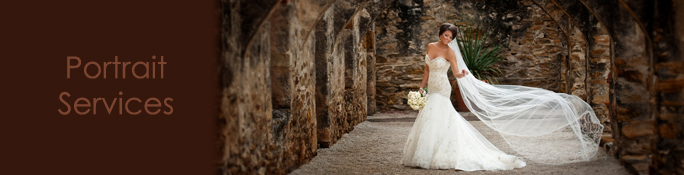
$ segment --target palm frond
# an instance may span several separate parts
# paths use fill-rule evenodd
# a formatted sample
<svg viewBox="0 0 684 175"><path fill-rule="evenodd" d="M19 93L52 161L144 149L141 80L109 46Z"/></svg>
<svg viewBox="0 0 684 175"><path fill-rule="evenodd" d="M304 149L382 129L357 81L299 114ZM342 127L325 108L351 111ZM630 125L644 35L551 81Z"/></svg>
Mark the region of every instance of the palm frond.
<svg viewBox="0 0 684 175"><path fill-rule="evenodd" d="M491 83L498 83L498 80L493 76L503 73L497 68L492 67L496 62L502 59L501 53L503 45L487 45L486 41L491 36L492 32L483 32L476 27L468 26L464 27L462 26L458 28L460 31L457 36L459 41L458 43L465 63L475 77L489 81Z"/></svg>

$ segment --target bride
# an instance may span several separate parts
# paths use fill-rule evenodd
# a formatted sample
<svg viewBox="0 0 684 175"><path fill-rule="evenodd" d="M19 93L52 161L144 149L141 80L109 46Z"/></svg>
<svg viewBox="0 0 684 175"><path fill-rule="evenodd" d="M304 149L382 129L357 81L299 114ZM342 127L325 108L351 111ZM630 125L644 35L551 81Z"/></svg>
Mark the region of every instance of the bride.
<svg viewBox="0 0 684 175"><path fill-rule="evenodd" d="M440 41L428 44L425 59L426 64L421 89L427 84L430 91L425 105L419 113L406 142L402 157L402 165L430 169L454 169L467 171L488 170L509 170L526 166L523 157L531 161L548 164L561 164L588 160L595 156L603 129L590 106L578 97L537 88L512 85L490 85L478 80L470 74L463 60L458 43L454 38L458 34L455 25L444 23L439 30ZM456 111L450 101L451 87L446 74L450 67L456 78L466 106L485 124L499 133L520 157L504 153L494 146Z"/></svg>

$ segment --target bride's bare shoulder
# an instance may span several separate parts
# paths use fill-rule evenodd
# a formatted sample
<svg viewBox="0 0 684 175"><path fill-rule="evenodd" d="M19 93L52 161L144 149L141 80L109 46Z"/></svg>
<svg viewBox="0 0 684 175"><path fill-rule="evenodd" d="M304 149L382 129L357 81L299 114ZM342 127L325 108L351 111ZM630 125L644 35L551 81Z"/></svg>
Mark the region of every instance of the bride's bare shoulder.
<svg viewBox="0 0 684 175"><path fill-rule="evenodd" d="M427 48L431 48L435 46L434 45L437 43L429 43L427 46Z"/></svg>
<svg viewBox="0 0 684 175"><path fill-rule="evenodd" d="M435 46L435 43L430 43L427 45L426 52L427 50L429 54L430 52L430 50L434 50Z"/></svg>
<svg viewBox="0 0 684 175"><path fill-rule="evenodd" d="M454 59L455 61L456 57L455 51L451 50L453 49L448 49L449 51L447 53L447 57L450 57L446 60L450 60Z"/></svg>

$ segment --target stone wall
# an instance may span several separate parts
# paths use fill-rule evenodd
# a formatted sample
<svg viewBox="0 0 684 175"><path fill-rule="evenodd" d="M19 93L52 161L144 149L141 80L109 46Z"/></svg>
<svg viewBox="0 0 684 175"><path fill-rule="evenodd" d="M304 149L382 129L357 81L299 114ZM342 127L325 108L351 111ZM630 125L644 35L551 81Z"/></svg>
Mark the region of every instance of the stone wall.
<svg viewBox="0 0 684 175"><path fill-rule="evenodd" d="M221 153L217 164L218 174L285 174L312 159L320 147L330 147L346 132L377 110L406 110L406 92L418 89L423 75L425 45L437 40L438 26L445 21L460 25L476 25L495 34L490 44L505 44L504 59L496 65L505 72L499 79L502 84L516 84L539 87L580 96L590 103L605 127L601 145L622 162L634 174L684 174L684 143L681 139L684 135L684 102L684 60L682 56L684 28L684 5L681 1L665 0L652 1L646 0L526 0L522 1L432 0L371 1L367 0L295 0L222 0L221 5L221 55L219 59L221 99L217 148ZM476 23L462 22L471 19Z"/></svg>
<svg viewBox="0 0 684 175"><path fill-rule="evenodd" d="M375 64L376 64L375 49L375 30L374 25L370 25L370 29L366 33L362 39L363 45L362 45L365 50L366 54L367 74L366 72L367 80L367 85L366 89L367 99L367 115L372 115L377 112L376 97L375 92L376 94L376 80L377 82Z"/></svg>
<svg viewBox="0 0 684 175"><path fill-rule="evenodd" d="M476 18L484 22L480 26L493 28L497 39L506 44L505 59L497 65L506 73L500 79L503 84L518 84L540 87L581 97L590 103L601 123L605 126L602 145L619 159L632 173L682 173L684 164L671 163L683 161L681 138L682 90L684 86L681 80L682 55L678 49L681 43L681 27L677 19L682 15L676 13L682 5L675 1L619 0L596 1L590 0L541 0L506 2L484 1L398 1L376 22L377 64L376 100L379 110L406 110L405 94L419 86L421 78L425 44L436 41L436 26L443 22L459 23L465 19ZM510 26L510 30L492 24L492 22ZM530 77L535 80L526 81Z"/></svg>
<svg viewBox="0 0 684 175"><path fill-rule="evenodd" d="M367 59L374 57L374 46L363 42L368 30L372 30L374 18L389 5L387 1L370 2L363 0L316 1L312 0L288 1L258 0L254 1L234 0L221 1L221 35L220 81L222 92L218 120L220 130L217 146L221 154L217 164L219 174L285 174L316 157L318 146L328 147L344 134L366 118L368 103L367 86L373 87L375 82L369 83L367 65ZM351 81L348 87L345 81L345 77Z"/></svg>
<svg viewBox="0 0 684 175"><path fill-rule="evenodd" d="M366 89L367 84L366 77L366 49L362 47L362 43L361 39L364 34L359 31L359 23L361 19L366 18L366 22L370 16L362 11L360 11L349 21L340 35L341 39L343 39L338 41L345 41L344 45L345 85L345 89L346 113L349 115L346 122L349 129L353 131L353 126L366 120L366 106L367 108Z"/></svg>
<svg viewBox="0 0 684 175"><path fill-rule="evenodd" d="M648 32L652 37L654 64L652 68L656 76L652 78L656 81L655 94L655 104L651 103L655 108L652 112L655 121L654 134L656 135L651 153L653 154L649 170L653 174L684 174L684 142L681 141L684 136L684 121L681 119L684 114L684 71L681 70L684 66L684 2L680 1L672 0L670 1L659 1L654 4L656 9L650 28L655 31Z"/></svg>
<svg viewBox="0 0 684 175"><path fill-rule="evenodd" d="M314 56L314 36L310 35L306 40L299 40L302 28L294 11L304 11L297 9L299 1L285 4L281 4L275 9L270 20L271 25L272 47L271 55L272 65L271 69L272 81L273 114L272 127L273 137L276 147L276 166L271 166L268 172L274 172L281 173L290 171L297 165L303 164L315 156L317 147L315 107L314 100L315 77L313 64Z"/></svg>
<svg viewBox="0 0 684 175"><path fill-rule="evenodd" d="M247 4L238 2L233 4L225 3L223 7L221 49L221 58L219 59L222 95L218 122L220 130L218 148L221 153L218 167L220 172L232 174L251 172L266 171L265 165L274 161L273 155L274 145L271 139L272 98L270 93L264 94L259 92L271 92L271 80L269 68L271 64L270 55L270 23L266 20L261 26L244 19L249 18L264 21L265 16L254 15L248 17L240 15L239 9ZM260 29L249 31L241 31L242 27ZM255 44L250 45L246 44L251 41ZM253 35L246 38L245 35Z"/></svg>
<svg viewBox="0 0 684 175"><path fill-rule="evenodd" d="M316 155L317 150L315 106L314 101L315 75L313 61L314 46L313 35L309 35L306 40L300 40L302 27L297 13L308 9L299 9L299 2L290 2L276 6L270 19L271 29L271 64L273 109L272 128L273 141L276 148L273 152L275 155L274 166L270 166L267 172L280 173L291 171L294 167L305 163Z"/></svg>
<svg viewBox="0 0 684 175"><path fill-rule="evenodd" d="M419 87L423 76L425 49L427 44L438 41L438 28L441 24L446 22L462 26L466 25L477 26L486 32L492 31L493 35L489 40L490 44L504 44L503 59L495 65L504 73L497 78L500 84L508 84L523 85L543 88L555 91L561 91L561 75L562 63L569 52L567 38L564 32L549 15L531 1L509 1L443 0L429 1L415 0L413 1L396 1L376 22L376 63L377 75L376 94L377 106L379 110L406 110L408 106L406 102L406 94L410 91L416 91ZM456 102L456 98L452 95L452 101ZM448 75L452 81L454 75ZM578 71L585 75L586 71ZM577 49L586 49L584 46Z"/></svg>
<svg viewBox="0 0 684 175"><path fill-rule="evenodd" d="M334 45L333 24L333 14L334 10L329 10L324 15L315 28L316 42L315 62L316 64L316 94L318 142L324 147L328 147L336 142L337 138L341 137L342 132L336 129L340 127L339 119L345 118L346 114L343 110L344 106L344 71L342 53L339 44ZM335 8L334 6L329 8Z"/></svg>
<svg viewBox="0 0 684 175"><path fill-rule="evenodd" d="M502 76L498 77L500 84L509 84L520 85L543 88L554 91L559 91L560 89L561 60L568 55L568 45L566 36L553 19L538 6L529 1L520 1L520 9L528 9L526 13L522 12L514 13L511 12L503 13L490 12L490 18L503 18L509 20L507 25L511 25L510 40L506 46L508 50L503 52L504 58L496 66L503 72Z"/></svg>
<svg viewBox="0 0 684 175"><path fill-rule="evenodd" d="M391 1L345 1L335 1L323 15L315 27L316 43L316 99L318 124L317 125L319 145L325 148L332 146L343 134L353 130L353 126L366 120L367 115L375 111L374 94L368 92L368 86L374 89L375 81L368 81L376 76L367 73L375 73L374 69L369 71L367 67L373 67L375 62L369 64L368 60L375 60L374 42L369 42L368 33L373 33L373 21L384 9L388 7ZM363 4L362 8L358 8L357 4Z"/></svg>
<svg viewBox="0 0 684 175"><path fill-rule="evenodd" d="M682 148L680 131L681 123L681 103L676 101L682 101L682 82L676 78L683 74L669 68L676 67L681 68L681 55L676 48L681 46L677 40L682 38L675 32L683 30L675 23L677 2L667 1L629 0L631 1L615 0L598 1L588 0L539 0L538 3L556 7L568 15L586 37L587 45L587 72L586 85L587 99L599 116L609 114L609 118L600 118L605 125L610 125L610 135L603 137L604 146L622 162L628 170L636 174L680 174L684 172L684 164L682 164ZM680 117L673 117L676 113Z"/></svg>
<svg viewBox="0 0 684 175"><path fill-rule="evenodd" d="M537 0L531 1L544 10L556 23L565 34L567 39L569 55L565 58L561 57L560 92L572 94L585 99L593 108L600 122L605 126L603 140L612 144L612 132L610 115L608 107L610 103L609 99L610 89L609 78L612 65L611 40L607 29L600 21L589 9L580 6L582 3L576 0L574 5L565 4L563 7L557 2L553 0ZM572 11L567 11L564 9L572 9Z"/></svg>
<svg viewBox="0 0 684 175"><path fill-rule="evenodd" d="M609 117L610 89L609 79L611 67L611 38L606 29L592 13L589 9L577 7L572 16L560 5L553 0L501 1L470 1L466 0L452 1L397 1L376 21L377 55L377 105L380 110L407 110L406 95L410 91L414 91L420 86L424 67L424 49L426 44L437 41L437 26L446 21L458 25L480 26L481 30L492 31L494 37L488 41L492 44L503 44L505 48L502 54L504 58L494 65L502 71L503 75L496 77L500 84L510 84L537 87L578 96L592 105L601 123L605 126L606 138L610 138L612 130ZM456 98L452 95L452 101L456 106Z"/></svg>
<svg viewBox="0 0 684 175"><path fill-rule="evenodd" d="M453 15L456 10L451 3L446 3L443 1L436 1L433 3L425 3L421 0L416 0L412 1L395 1L376 21L375 31L376 43L376 102L378 110L407 110L408 106L406 103L408 91L417 90L420 86L424 71L424 57L427 44L437 40L438 32L437 27L442 23L448 20L454 21L458 18Z"/></svg>

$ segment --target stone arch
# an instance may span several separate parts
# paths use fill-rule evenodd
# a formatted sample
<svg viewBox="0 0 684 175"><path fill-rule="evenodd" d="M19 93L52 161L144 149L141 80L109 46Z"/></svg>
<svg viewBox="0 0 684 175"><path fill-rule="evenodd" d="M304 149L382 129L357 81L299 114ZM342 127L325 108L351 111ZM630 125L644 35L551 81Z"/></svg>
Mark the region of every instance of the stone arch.
<svg viewBox="0 0 684 175"><path fill-rule="evenodd" d="M541 33L554 36L552 38L560 40L535 41L535 37L525 38L521 38L521 42L527 42L524 47L514 49L514 53L508 54L508 57L518 57L522 54L526 54L530 58L541 57L545 57L544 53L535 55L528 46L529 43L540 42L550 43L552 45L540 44L534 48L542 47L547 48L550 46L557 47L554 52L549 58L542 58L546 61L542 64L546 67L538 67L533 69L548 69L551 67L562 76L559 84L558 77L548 77L542 80L537 77L528 75L529 71L524 68L516 68L509 70L506 74L520 74L520 76L514 75L509 79L504 77L505 84L519 84L531 86L540 86L551 90L571 93L578 90L566 88L566 79L573 80L573 78L566 78L566 74L561 72L569 72L556 67L561 67L565 69L569 67L565 55L569 53L573 53L571 49L574 40L581 40L580 44L586 44L586 38L582 32L578 29L576 39L569 39L570 29L578 28L578 25L573 25L572 19L563 14L560 10L551 17L545 17L546 15L551 16L544 6L534 1L510 1L500 5L511 6L513 11L509 11L505 8L499 11L493 11L499 13L481 14L474 15L477 17L486 16L504 19L515 19L512 21L504 21L501 23L511 23L513 30L520 30L524 31L533 26L537 25L534 30L541 30L537 28L546 26L534 23L527 25L528 21L515 21L516 15L515 9L525 9L539 6L541 13L533 12L538 15L542 15L539 22L547 21L548 25L555 27L550 33L545 33L543 27ZM415 80L419 80L423 76L417 75L413 76L391 75L385 72L400 72L419 73L423 68L419 66L392 64L386 64L388 59L394 59L393 62L410 62L421 59L409 55L420 52L420 48L424 48L425 41L410 41L409 44L401 43L405 41L398 41L394 42L392 39L397 37L383 37L384 33L378 33L378 52L377 60L379 67L378 77L377 83L379 87L378 107L385 110L392 109L402 110L401 102L404 100L391 100L395 98L401 98L406 92L406 88L417 88ZM383 21L409 21L413 20L420 21L433 21L437 18L442 21L452 22L456 19L462 18L458 11L472 9L472 6L479 3L478 8L497 6L497 2L488 2L477 1L477 3L465 0L457 1L450 1L438 1L433 3L443 3L445 4L437 7L408 7L402 7L402 9L413 9L417 12L410 12L408 11L400 13L422 13L418 17L410 19L404 19L401 15L397 16L398 12L388 12L388 17ZM582 59L582 61L577 63L579 66L569 68L576 68L582 75L578 83L581 90L582 94L586 94L586 60L588 59ZM393 27L398 25L389 25L386 30L390 32L413 30L408 32L417 33L422 38L424 33L428 33L431 31L413 31L415 27L409 28ZM508 62L501 63L500 67L508 67L509 64L519 64L520 59L527 60L533 60L535 59L513 58ZM438 13L444 13L435 11L454 10L453 8L458 8L454 13L450 12L446 16L433 17ZM387 48L396 48L402 47L401 49L395 49L400 52L386 52ZM583 58L587 55L586 50L581 50L577 53ZM429 26L422 26L418 25L417 28L429 28ZM566 43L570 43L570 47L564 46ZM556 60L562 60L559 66ZM508 41L507 37L500 40ZM395 86L401 83L403 87ZM395 76L396 79L387 79ZM401 51L411 50L406 53ZM410 4L413 1L406 1ZM550 58L552 61L545 60ZM465 5L469 7L460 7ZM507 49L513 49L512 46ZM526 33L531 35L534 33ZM375 22L378 24L382 22Z"/></svg>
<svg viewBox="0 0 684 175"><path fill-rule="evenodd" d="M316 93L318 141L321 147L327 148L334 144L343 134L352 130L354 125L365 120L368 110L368 97L367 88L373 88L374 82L369 85L367 73L369 65L368 58L373 58L374 50L367 51L362 42L376 16L392 1L349 0L345 1L338 0L334 2L320 18L313 30L316 37Z"/></svg>
<svg viewBox="0 0 684 175"><path fill-rule="evenodd" d="M264 172L271 174L283 174L310 160L317 152L324 130L330 133L327 147L370 113L372 100L380 99L373 92L375 88L375 63L387 60L386 55L377 54L379 40L377 31L373 25L393 1L347 0L251 0L222 0L221 5L221 59L219 59L221 98L218 120L220 160L218 166L221 173ZM586 56L582 65L573 67L569 59L560 62L567 68L584 68L584 91L597 114L610 120L601 122L612 130L612 138L604 136L605 146L633 172L671 173L681 170L682 166L676 163L684 159L681 149L684 145L678 137L684 134L684 123L679 119L684 110L682 103L684 83L679 77L684 77L680 70L683 64L680 50L684 50L678 40L684 33L676 31L681 17L674 17L675 11L684 11L683 2L668 0L651 1L645 0L529 0L544 11L559 27L567 44L584 45L585 50L574 51L568 46L568 55L577 52ZM570 80L575 79L571 75L561 74L560 78L567 86L560 85L559 91L573 92ZM406 67L403 72L416 72L418 68ZM416 49L422 43L403 43ZM351 76L348 87L345 82L345 76ZM616 139L611 148L607 140ZM445 0L451 3L468 0ZM414 18L425 21L429 16ZM431 13L411 9L415 13ZM379 79L377 85L387 83ZM345 86L353 91L345 91ZM328 113L320 113L322 108Z"/></svg>
<svg viewBox="0 0 684 175"><path fill-rule="evenodd" d="M229 29L225 30L228 34L232 34L234 32L244 32L238 38L235 44L237 46L246 46L241 48L239 52L241 56L244 56L248 47L253 43L258 33L262 30L262 26L267 22L273 11L274 11L279 0L259 0L251 2L240 0L232 2L223 2L223 9L230 9L229 11L225 10L223 14L226 17L223 22L228 24ZM224 21L229 18L232 21Z"/></svg>
<svg viewBox="0 0 684 175"><path fill-rule="evenodd" d="M318 143L317 134L317 85L316 60L318 59L317 42L314 30L326 13L339 12L331 29L340 32L346 23L353 18L358 18L357 11L364 11L369 18L368 11L374 12L386 2L369 2L378 6L370 7L361 5L368 1L352 0L333 0L325 1L303 0L294 1L286 0L263 0L251 1L235 0L233 1L221 1L221 59L219 59L221 73L220 78L222 93L218 121L220 130L217 146L220 151L219 169L221 173L232 174L242 172L265 172L269 174L284 174L307 162L317 154ZM365 119L365 110L362 117L356 113L356 121L342 129L347 132L357 123ZM340 46L347 45L347 42L356 42L361 46L360 39L350 41L342 39L334 41ZM359 93L353 98L366 100L365 94ZM365 62L365 57L356 57L355 62ZM342 64L344 60L338 54L335 60ZM366 70L355 70L356 74L365 75ZM353 106L363 110L365 106L358 103ZM337 74L335 78L344 78L344 74ZM366 83L365 79L356 81ZM360 54L354 51L350 55ZM368 21L373 21L369 19L359 19Z"/></svg>
<svg viewBox="0 0 684 175"><path fill-rule="evenodd" d="M606 28L599 18L589 9L582 7L579 1L574 1L575 3L571 5L566 5L565 8L553 0L539 0L534 3L543 4L547 11L559 11L564 15L555 15L564 20L571 21L571 25L575 28L575 32L581 34L580 38L584 41L586 49L581 52L587 57L583 60L585 66L581 70L585 73L581 84L584 85L583 92L580 96L585 98L593 108L602 124L605 126L603 140L611 142L611 134L612 132L609 106L610 102L610 89L609 78L612 65L612 57L611 36ZM571 16L565 9L572 9L576 10L575 14L584 14ZM572 93L570 86L567 92ZM582 20L584 22L577 22Z"/></svg>
<svg viewBox="0 0 684 175"><path fill-rule="evenodd" d="M674 17L677 1L635 1L613 0L605 1L583 0L573 1L555 0L567 9L573 6L581 6L589 10L606 29L611 37L611 73L609 77L611 90L609 104L615 149L610 150L624 163L626 168L634 173L669 173L674 172L681 165L675 165L662 160L677 161L682 159L672 154L662 154L682 145L668 139L677 136L677 122L673 122L668 116L674 113L682 113L672 109L679 109L669 102L664 102L663 97L681 94L681 91L673 91L671 87L683 88L675 82L681 82L671 77L680 74L672 71L671 67L680 63L682 59L676 59L680 52L673 48L677 46L673 41L676 35ZM662 36L673 36L668 39L662 39ZM669 68L659 68L659 64ZM662 88L664 84L667 88Z"/></svg>

